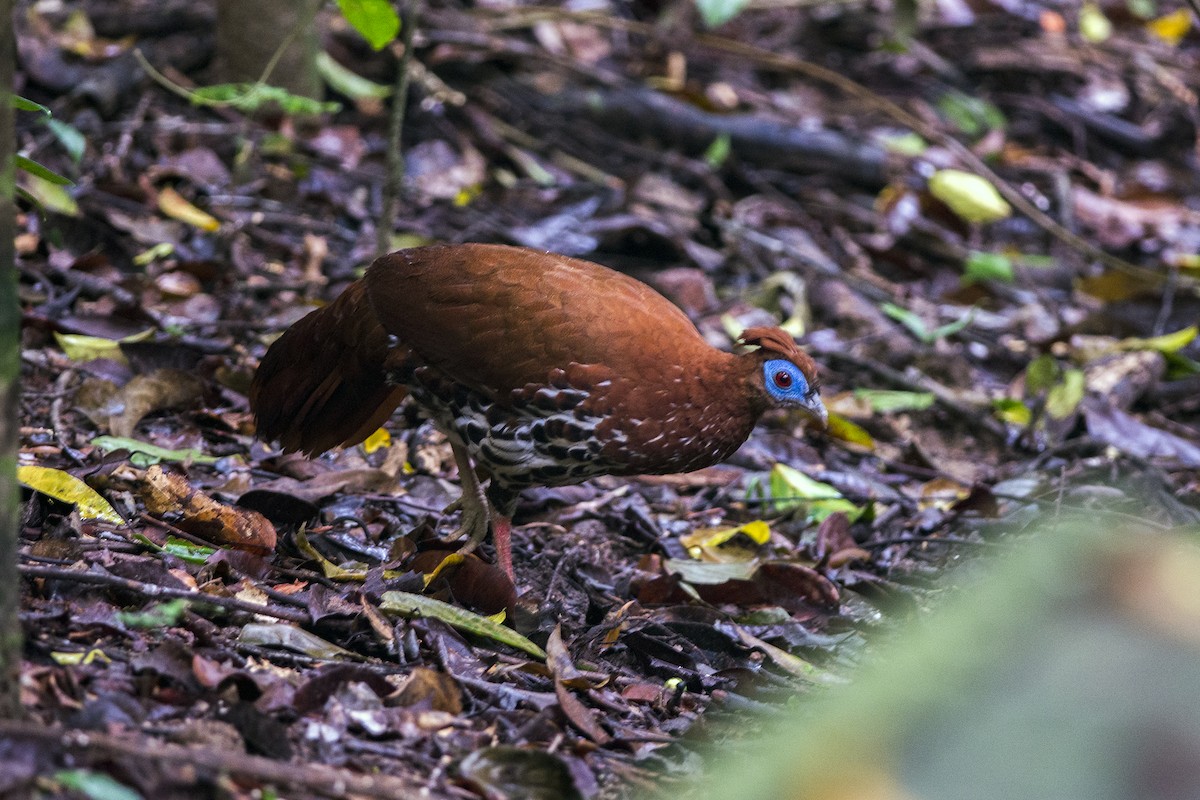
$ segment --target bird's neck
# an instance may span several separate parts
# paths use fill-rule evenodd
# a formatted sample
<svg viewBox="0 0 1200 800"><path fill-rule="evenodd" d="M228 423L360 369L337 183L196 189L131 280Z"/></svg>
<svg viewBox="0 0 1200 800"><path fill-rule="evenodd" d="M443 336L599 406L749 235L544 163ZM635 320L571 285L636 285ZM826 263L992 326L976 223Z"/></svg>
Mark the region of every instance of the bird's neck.
<svg viewBox="0 0 1200 800"><path fill-rule="evenodd" d="M691 369L681 370L672 381L672 391L666 396L656 396L652 424L638 424L641 420L630 420L628 425L613 425L613 429L624 428L617 436L626 437L624 458L629 464L622 474L657 474L685 472L710 466L723 460L735 452L748 437L758 418L765 409L760 400L761 392L754 390L752 369L746 365L747 357L715 351L713 355Z"/></svg>

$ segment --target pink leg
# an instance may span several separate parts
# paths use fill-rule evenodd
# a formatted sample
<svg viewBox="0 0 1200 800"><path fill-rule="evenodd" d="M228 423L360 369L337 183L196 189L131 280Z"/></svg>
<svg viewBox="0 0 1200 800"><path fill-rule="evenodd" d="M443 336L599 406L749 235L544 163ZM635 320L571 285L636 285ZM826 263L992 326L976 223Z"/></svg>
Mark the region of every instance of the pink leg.
<svg viewBox="0 0 1200 800"><path fill-rule="evenodd" d="M492 525L493 540L496 550L498 564L505 572L509 579L515 583L511 552L511 519L494 512L491 519Z"/></svg>

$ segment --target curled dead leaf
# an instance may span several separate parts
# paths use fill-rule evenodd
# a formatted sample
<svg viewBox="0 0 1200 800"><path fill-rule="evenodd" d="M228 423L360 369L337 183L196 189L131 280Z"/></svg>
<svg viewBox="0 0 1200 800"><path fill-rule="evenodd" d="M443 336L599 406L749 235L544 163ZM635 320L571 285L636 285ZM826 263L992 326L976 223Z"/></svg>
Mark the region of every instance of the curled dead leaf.
<svg viewBox="0 0 1200 800"><path fill-rule="evenodd" d="M108 381L97 379L85 381L76 396L76 404L98 427L105 428L114 436L131 437L139 421L153 411L187 405L200 397L203 391L203 383L197 376L180 370L162 369L149 374L136 376L121 388Z"/></svg>
<svg viewBox="0 0 1200 800"><path fill-rule="evenodd" d="M267 519L256 512L225 505L192 488L183 476L165 472L159 464L148 468L143 478L141 495L149 514L168 520L181 529L208 542L265 554L274 550L277 538L275 529Z"/></svg>

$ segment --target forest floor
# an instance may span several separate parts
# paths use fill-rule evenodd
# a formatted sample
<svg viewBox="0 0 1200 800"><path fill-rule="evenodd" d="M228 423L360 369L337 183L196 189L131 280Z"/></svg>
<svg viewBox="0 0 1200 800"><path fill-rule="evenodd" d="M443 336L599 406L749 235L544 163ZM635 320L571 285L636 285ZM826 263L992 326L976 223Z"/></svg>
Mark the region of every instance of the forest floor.
<svg viewBox="0 0 1200 800"><path fill-rule="evenodd" d="M876 635L937 601L948 565L1017 543L1034 522L1066 514L1160 530L1200 522L1200 127L1200 37L1176 16L1138 18L1123 4L934 3L912 24L857 3L751 9L707 32L690 2L602 4L596 13L434 2L421 15L404 143L408 173L393 245L490 240L596 260L646 280L682 307L711 342L725 348L748 325L785 324L822 366L823 393L835 423L822 433L785 414L769 415L729 463L686 475L598 481L524 493L513 530L517 601L502 574L475 561L431 584L428 595L485 616L505 608L514 644L477 616L435 609L407 618L394 592L421 593L420 555L456 522L440 512L459 492L449 444L407 406L368 444L305 460L255 439L245 391L272 338L356 278L373 257L388 135L384 102L331 92L341 108L304 121L192 104L147 77L133 50L180 86L214 85L215 18L206 5L93 0L19 6L17 92L54 112L19 114L20 152L75 181L65 189L28 175L19 182L44 208L22 207L17 244L24 318L21 464L63 470L87 485L26 469L22 552L25 722L0 729L0 790L91 795L114 780L143 797L248 797L270 785L284 796L619 797L688 775L700 742L729 734L713 719L787 699L851 672ZM321 15L322 44L336 62L382 85L393 81L395 52L373 53L339 17Z"/></svg>

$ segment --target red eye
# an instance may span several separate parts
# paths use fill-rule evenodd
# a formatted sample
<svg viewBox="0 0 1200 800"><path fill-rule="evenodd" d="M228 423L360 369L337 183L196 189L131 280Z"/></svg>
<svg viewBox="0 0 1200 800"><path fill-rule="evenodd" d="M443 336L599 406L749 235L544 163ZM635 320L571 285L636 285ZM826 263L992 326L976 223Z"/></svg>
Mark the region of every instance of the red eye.
<svg viewBox="0 0 1200 800"><path fill-rule="evenodd" d="M792 386L793 378L789 372L784 370L778 370L773 377L773 381L778 388L786 390Z"/></svg>

